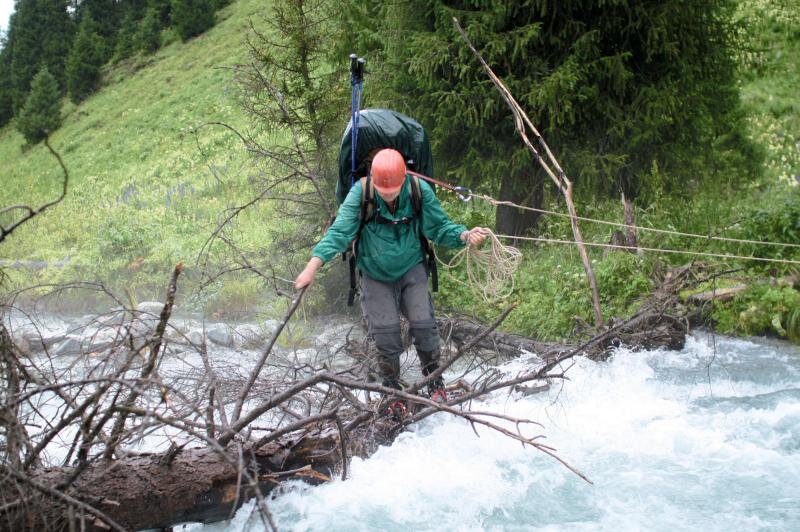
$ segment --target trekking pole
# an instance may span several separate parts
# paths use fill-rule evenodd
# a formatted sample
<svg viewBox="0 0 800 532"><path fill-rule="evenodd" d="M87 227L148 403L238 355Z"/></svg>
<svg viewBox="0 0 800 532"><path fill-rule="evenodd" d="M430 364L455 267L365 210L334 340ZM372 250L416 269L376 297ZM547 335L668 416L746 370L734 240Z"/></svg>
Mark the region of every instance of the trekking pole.
<svg viewBox="0 0 800 532"><path fill-rule="evenodd" d="M428 176L410 170L406 170L408 174L424 180L441 187L454 193L462 202L469 202L473 195L471 189L464 187L450 184L440 181Z"/></svg>
<svg viewBox="0 0 800 532"><path fill-rule="evenodd" d="M363 83L363 78L365 61L364 58L360 58L355 54L350 54L351 92L351 169L350 186L354 185L357 165L357 145L359 114Z"/></svg>

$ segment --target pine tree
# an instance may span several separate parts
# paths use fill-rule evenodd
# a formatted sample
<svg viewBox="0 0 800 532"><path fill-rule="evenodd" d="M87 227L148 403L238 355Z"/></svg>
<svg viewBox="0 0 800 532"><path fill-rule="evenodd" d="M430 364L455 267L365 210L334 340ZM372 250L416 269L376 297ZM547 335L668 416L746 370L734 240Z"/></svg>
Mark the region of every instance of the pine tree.
<svg viewBox="0 0 800 532"><path fill-rule="evenodd" d="M215 14L214 5L212 0L172 0L172 20L182 40L185 41L202 33L214 25L215 21Z"/></svg>
<svg viewBox="0 0 800 532"><path fill-rule="evenodd" d="M101 78L101 68L104 63L103 50L105 45L101 37L93 31L94 25L90 19L86 18L81 26L67 60L66 70L68 94L72 102L77 104L84 100L99 87Z"/></svg>
<svg viewBox="0 0 800 532"><path fill-rule="evenodd" d="M341 29L328 23L339 8L338 2L330 0L274 0L264 20L269 30L248 37L249 59L235 68L239 102L257 127L252 138L293 138L294 142L278 150L264 148L252 150L269 170L258 184L263 191L270 191L271 197L280 198L283 212L294 219L302 220L303 233L287 236L275 245L287 249L307 249L319 235L318 229L335 214L334 186L337 180L337 156L342 130L348 118L349 85L346 78L346 68L332 70L330 66L336 59L331 44L341 39Z"/></svg>
<svg viewBox="0 0 800 532"><path fill-rule="evenodd" d="M10 31L0 39L0 127L2 127L10 121L13 116L12 95L13 86L11 82L11 43L12 37Z"/></svg>
<svg viewBox="0 0 800 532"><path fill-rule="evenodd" d="M121 11L121 4L114 0L82 0L78 6L77 13L77 18L80 28L88 23L88 29L100 38L100 45L97 50L104 63L110 59L115 49L117 36L122 18Z"/></svg>
<svg viewBox="0 0 800 532"><path fill-rule="evenodd" d="M144 18L139 25L135 40L135 47L146 54L151 54L158 50L161 45L161 28L159 15L156 9L152 8L148 8Z"/></svg>
<svg viewBox="0 0 800 532"><path fill-rule="evenodd" d="M128 12L125 16L116 39L116 44L112 58L113 62L117 62L126 59L134 54L136 47L136 39L138 28L137 20L132 12Z"/></svg>
<svg viewBox="0 0 800 532"><path fill-rule="evenodd" d="M722 177L737 164L739 174L755 173L755 165L744 137L735 82L731 20L735 0L534 0L512 3L502 1L376 0L353 3L343 11L362 54L371 50L373 79L381 78L382 102L411 113L430 129L438 162L445 164L452 177L461 181L480 175L482 187L493 186L501 199L538 207L543 201L547 179L517 138L509 110L456 31L451 18L457 17L482 53L534 121L575 184L577 194L615 196L623 189L628 197L650 192L652 168L658 167L669 190L682 192L697 175L709 175L714 167ZM519 234L531 227L536 217L522 221L512 210L498 209L498 231Z"/></svg>
<svg viewBox="0 0 800 532"><path fill-rule="evenodd" d="M46 67L42 67L31 82L31 90L17 118L16 127L30 144L38 143L61 126L61 93L55 79Z"/></svg>
<svg viewBox="0 0 800 532"><path fill-rule="evenodd" d="M57 82L59 89L65 88L65 61L72 44L74 25L67 11L67 0L18 0L15 6L11 65L12 103L15 114L19 111L26 99L31 85L31 81L42 66L46 66Z"/></svg>

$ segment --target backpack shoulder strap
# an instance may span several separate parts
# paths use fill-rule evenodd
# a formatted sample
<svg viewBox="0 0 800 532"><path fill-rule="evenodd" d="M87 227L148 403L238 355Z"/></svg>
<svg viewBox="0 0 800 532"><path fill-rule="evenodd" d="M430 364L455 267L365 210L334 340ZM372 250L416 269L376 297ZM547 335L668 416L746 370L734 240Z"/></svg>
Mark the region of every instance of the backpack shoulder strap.
<svg viewBox="0 0 800 532"><path fill-rule="evenodd" d="M411 198L413 211L415 216L419 216L421 212L422 208L422 194L420 186L419 178L415 176L411 176Z"/></svg>
<svg viewBox="0 0 800 532"><path fill-rule="evenodd" d="M360 215L361 225L357 234L356 239L363 228L363 225L370 220L374 211L374 188L370 175L359 179L361 186L361 204Z"/></svg>
<svg viewBox="0 0 800 532"><path fill-rule="evenodd" d="M434 248L424 235L422 231L423 225L422 209L423 205L423 199L420 182L418 177L412 175L411 184L411 196L412 206L415 217L419 218L419 238L425 259L426 270L431 277L432 289L433 292L438 292L438 272Z"/></svg>

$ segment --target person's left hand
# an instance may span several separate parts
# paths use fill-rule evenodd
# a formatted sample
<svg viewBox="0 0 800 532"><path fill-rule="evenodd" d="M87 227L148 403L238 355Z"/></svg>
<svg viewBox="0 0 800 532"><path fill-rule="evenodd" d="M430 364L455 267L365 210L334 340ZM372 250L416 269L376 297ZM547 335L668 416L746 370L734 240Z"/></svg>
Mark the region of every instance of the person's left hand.
<svg viewBox="0 0 800 532"><path fill-rule="evenodd" d="M476 246L481 244L491 233L488 228L479 227L475 227L466 232L465 236L462 239L469 245Z"/></svg>

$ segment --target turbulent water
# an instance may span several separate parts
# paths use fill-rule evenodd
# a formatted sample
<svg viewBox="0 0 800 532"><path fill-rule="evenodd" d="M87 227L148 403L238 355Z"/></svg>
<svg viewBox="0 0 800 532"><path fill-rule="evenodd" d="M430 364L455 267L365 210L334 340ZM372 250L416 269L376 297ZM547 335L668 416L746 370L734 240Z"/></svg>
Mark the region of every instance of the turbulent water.
<svg viewBox="0 0 800 532"><path fill-rule="evenodd" d="M546 455L484 429L478 438L465 422L438 413L366 460L353 460L349 479L313 488L295 483L269 503L279 530L705 530L800 530L800 348L777 342L694 335L681 352L654 351L634 354L620 349L609 362L596 363L579 358L567 373L570 380L536 396L497 395L474 409L489 409L539 421L548 444L557 448L559 455L593 481L592 486ZM238 531L264 529L249 503L228 523L190 529Z"/></svg>

